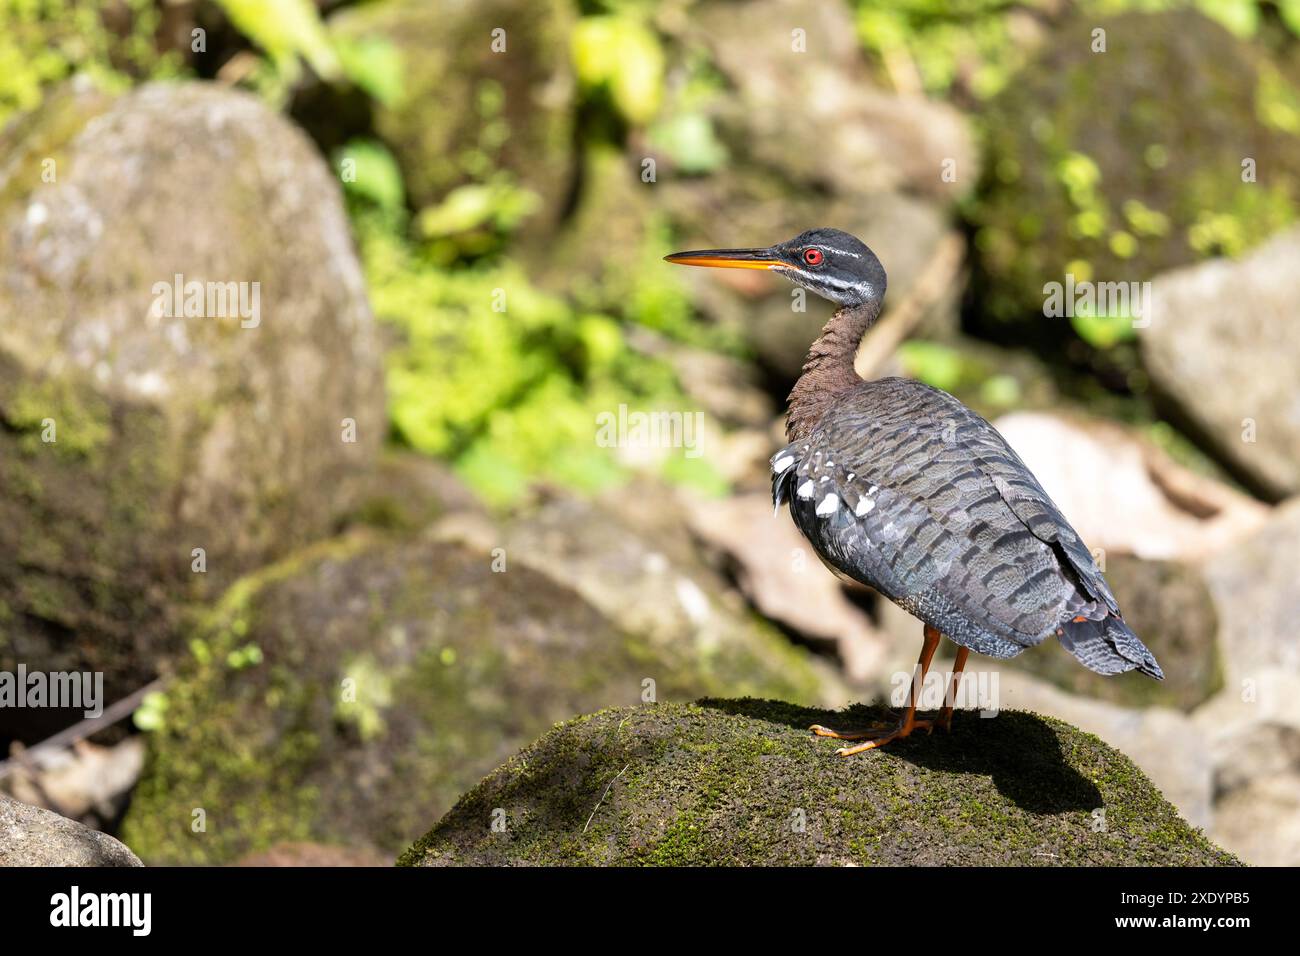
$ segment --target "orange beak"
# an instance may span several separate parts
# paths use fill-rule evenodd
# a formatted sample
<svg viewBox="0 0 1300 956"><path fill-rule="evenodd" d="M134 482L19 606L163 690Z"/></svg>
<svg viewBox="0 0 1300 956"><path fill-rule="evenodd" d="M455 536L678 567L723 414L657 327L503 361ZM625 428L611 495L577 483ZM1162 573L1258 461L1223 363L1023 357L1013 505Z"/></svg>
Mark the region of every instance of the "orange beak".
<svg viewBox="0 0 1300 956"><path fill-rule="evenodd" d="M691 251L672 254L664 257L666 261L677 264L716 268L760 269L788 268L789 264L778 257L774 250L770 249L724 249Z"/></svg>

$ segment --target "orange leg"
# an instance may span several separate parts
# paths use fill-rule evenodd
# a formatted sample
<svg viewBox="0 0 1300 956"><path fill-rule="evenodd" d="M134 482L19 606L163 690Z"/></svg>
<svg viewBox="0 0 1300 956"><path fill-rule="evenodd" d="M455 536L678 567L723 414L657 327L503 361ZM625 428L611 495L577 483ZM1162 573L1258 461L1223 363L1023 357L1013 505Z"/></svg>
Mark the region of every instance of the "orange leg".
<svg viewBox="0 0 1300 956"><path fill-rule="evenodd" d="M969 655L969 650L964 647L959 647L956 657L951 681L944 699L944 708L936 724L946 732L950 731L953 712L958 687L960 683L961 675Z"/></svg>
<svg viewBox="0 0 1300 956"><path fill-rule="evenodd" d="M849 748L841 748L836 753L841 756L847 756L877 748L894 740L906 738L917 728L930 729L933 722L926 720L915 720L915 711L919 693L941 638L940 632L926 624L924 631L924 642L909 692L907 708L901 721L893 730L882 734L870 732L847 734L837 733L819 725L810 728L816 735L848 740L868 739L865 743Z"/></svg>

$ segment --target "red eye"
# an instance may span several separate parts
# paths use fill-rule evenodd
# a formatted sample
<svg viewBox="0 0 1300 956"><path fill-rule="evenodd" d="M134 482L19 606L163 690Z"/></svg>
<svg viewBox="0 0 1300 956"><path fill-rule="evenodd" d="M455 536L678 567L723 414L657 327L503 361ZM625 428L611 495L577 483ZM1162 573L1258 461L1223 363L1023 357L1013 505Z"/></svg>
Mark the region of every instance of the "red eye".
<svg viewBox="0 0 1300 956"><path fill-rule="evenodd" d="M823 262L824 258L822 251L816 248L807 248L803 254L803 259L808 265L815 266L819 265Z"/></svg>

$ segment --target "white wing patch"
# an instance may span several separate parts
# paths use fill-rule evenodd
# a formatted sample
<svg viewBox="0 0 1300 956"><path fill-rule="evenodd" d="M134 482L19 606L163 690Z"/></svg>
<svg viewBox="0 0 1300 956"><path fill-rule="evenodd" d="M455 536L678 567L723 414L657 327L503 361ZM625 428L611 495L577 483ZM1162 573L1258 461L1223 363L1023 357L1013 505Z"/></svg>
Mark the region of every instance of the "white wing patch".
<svg viewBox="0 0 1300 956"><path fill-rule="evenodd" d="M840 508L840 498L833 492L827 494L816 507L815 513L823 516L835 513Z"/></svg>
<svg viewBox="0 0 1300 956"><path fill-rule="evenodd" d="M802 446L791 445L778 451L771 459L774 506L778 509L792 488L795 497L804 501L816 500L814 515L827 520L845 520L837 517L842 508L849 519L864 519L877 507L879 486L872 484L864 491L862 486L870 484L865 480L857 481L861 476L855 471L846 474L836 472L832 458L823 451L806 444Z"/></svg>

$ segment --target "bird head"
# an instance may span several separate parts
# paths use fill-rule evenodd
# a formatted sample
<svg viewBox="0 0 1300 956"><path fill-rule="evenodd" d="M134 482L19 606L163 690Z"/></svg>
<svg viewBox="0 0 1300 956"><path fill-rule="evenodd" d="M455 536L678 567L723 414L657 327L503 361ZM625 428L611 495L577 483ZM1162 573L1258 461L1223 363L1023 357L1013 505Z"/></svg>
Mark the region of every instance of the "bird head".
<svg viewBox="0 0 1300 956"><path fill-rule="evenodd" d="M858 306L881 301L886 289L886 273L879 260L867 245L848 233L829 228L820 228L807 231L786 242L766 248L701 250L675 253L665 257L666 261L678 264L718 268L739 268L771 270L841 306Z"/></svg>

